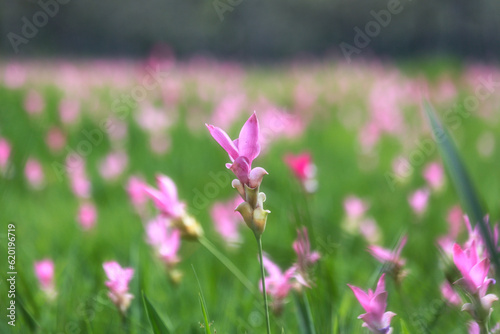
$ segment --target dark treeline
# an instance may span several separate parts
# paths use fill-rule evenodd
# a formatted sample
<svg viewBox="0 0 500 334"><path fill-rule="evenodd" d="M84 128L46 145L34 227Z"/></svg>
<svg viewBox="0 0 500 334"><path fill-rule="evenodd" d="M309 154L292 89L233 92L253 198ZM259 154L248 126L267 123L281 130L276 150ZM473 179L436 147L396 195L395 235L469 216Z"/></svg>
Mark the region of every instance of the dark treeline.
<svg viewBox="0 0 500 334"><path fill-rule="evenodd" d="M467 0L318 0L311 1L287 0L262 1L255 0L56 0L2 0L0 9L1 55L9 57L18 56L145 56L159 41L170 45L179 57L201 54L246 60L274 60L307 55L320 56L333 54L342 57L347 54L352 58L371 55L405 57L429 54L451 54L461 57L493 59L500 55L500 2L496 0L473 1Z"/></svg>

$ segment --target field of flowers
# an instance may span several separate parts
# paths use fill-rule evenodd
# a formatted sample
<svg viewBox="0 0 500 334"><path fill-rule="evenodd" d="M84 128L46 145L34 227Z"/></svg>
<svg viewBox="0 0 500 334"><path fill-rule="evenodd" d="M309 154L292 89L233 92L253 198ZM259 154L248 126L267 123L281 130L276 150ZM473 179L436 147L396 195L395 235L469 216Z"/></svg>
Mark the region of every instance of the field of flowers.
<svg viewBox="0 0 500 334"><path fill-rule="evenodd" d="M154 56L142 62L123 60L3 62L0 66L0 229L2 333L265 333L267 325L261 282L261 262L264 270L272 333L499 333L496 296L494 256L487 248L488 240L498 241L498 231L485 239L472 219L470 223L443 162L421 102L428 98L454 141L494 228L500 212L500 91L500 67L437 61L408 64L305 62L256 67L199 58L182 62L167 56ZM256 240L262 242L262 258Z"/></svg>

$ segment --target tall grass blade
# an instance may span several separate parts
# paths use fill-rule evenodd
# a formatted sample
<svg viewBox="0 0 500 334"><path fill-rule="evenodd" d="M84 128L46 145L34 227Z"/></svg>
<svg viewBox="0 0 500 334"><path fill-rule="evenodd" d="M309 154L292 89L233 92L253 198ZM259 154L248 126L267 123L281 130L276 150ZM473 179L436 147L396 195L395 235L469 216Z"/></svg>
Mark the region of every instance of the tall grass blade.
<svg viewBox="0 0 500 334"><path fill-rule="evenodd" d="M490 259L494 265L496 271L497 277L500 277L500 264L495 245L492 239L492 235L489 227L484 220L485 214L483 210L477 193L462 161L451 137L447 131L442 125L437 116L432 106L428 101L424 101L424 108L429 119L437 144L445 165L448 171L463 206L470 219L472 224L479 224L481 234L485 242L490 255Z"/></svg>
<svg viewBox="0 0 500 334"><path fill-rule="evenodd" d="M144 292L142 292L142 296L144 307L152 329L155 334L169 334L173 332L168 328L167 327L157 311L156 310L147 297Z"/></svg>

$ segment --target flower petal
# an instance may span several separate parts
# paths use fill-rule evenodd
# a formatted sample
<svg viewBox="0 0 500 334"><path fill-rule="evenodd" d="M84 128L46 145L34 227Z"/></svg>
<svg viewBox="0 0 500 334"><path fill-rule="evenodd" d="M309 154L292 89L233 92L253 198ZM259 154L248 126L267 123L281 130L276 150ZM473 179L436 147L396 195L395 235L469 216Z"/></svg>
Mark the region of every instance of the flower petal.
<svg viewBox="0 0 500 334"><path fill-rule="evenodd" d="M238 140L238 146L239 154L248 158L250 165L253 160L258 156L260 152L259 135L259 126L257 118L255 112L246 122L243 126L240 132Z"/></svg>
<svg viewBox="0 0 500 334"><path fill-rule="evenodd" d="M237 147L235 146L233 142L227 134L226 132L219 128L212 125L210 125L206 124L206 125L212 136L223 148L228 154L230 156L231 160L235 160L239 155Z"/></svg>
<svg viewBox="0 0 500 334"><path fill-rule="evenodd" d="M361 305L366 312L371 312L370 306L370 302L368 294L364 291L358 287L347 284L351 289Z"/></svg>

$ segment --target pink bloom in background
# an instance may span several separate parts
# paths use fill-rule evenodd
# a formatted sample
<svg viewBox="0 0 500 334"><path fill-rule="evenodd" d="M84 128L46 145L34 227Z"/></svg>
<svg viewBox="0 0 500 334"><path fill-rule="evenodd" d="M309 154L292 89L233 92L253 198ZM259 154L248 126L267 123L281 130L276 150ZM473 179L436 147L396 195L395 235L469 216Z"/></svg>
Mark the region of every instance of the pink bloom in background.
<svg viewBox="0 0 500 334"><path fill-rule="evenodd" d="M468 333L471 334L481 334L480 328L477 322L472 321L468 323Z"/></svg>
<svg viewBox="0 0 500 334"><path fill-rule="evenodd" d="M367 203L361 199L355 196L351 195L351 196L346 197L343 202L344 209L348 219L354 220L358 220L362 218L369 207Z"/></svg>
<svg viewBox="0 0 500 334"><path fill-rule="evenodd" d="M11 152L11 147L9 143L6 139L2 138L0 138L0 170L4 170L7 168L8 162Z"/></svg>
<svg viewBox="0 0 500 334"><path fill-rule="evenodd" d="M440 289L443 296L446 301L451 305L455 306L459 306L463 304L462 300L459 294L456 292L448 281L444 281L440 288Z"/></svg>
<svg viewBox="0 0 500 334"><path fill-rule="evenodd" d="M302 184L305 190L310 193L315 192L317 189L318 183L316 179L316 167L312 161L311 156L309 152L305 152L297 155L289 154L285 154L284 160L285 162Z"/></svg>
<svg viewBox="0 0 500 334"><path fill-rule="evenodd" d="M242 222L241 215L236 212L235 208L244 201L242 199L239 195L234 199L230 200L226 202L218 202L213 205L210 213L216 230L226 242L230 245L236 245L240 242L241 238L238 229Z"/></svg>
<svg viewBox="0 0 500 334"><path fill-rule="evenodd" d="M104 282L109 289L108 295L113 302L119 309L123 313L125 313L129 306L134 296L128 292L129 290L128 284L132 278L134 273L134 269L130 268L123 268L116 262L105 262L103 265L108 281Z"/></svg>
<svg viewBox="0 0 500 334"><path fill-rule="evenodd" d="M293 248L297 256L297 261L294 266L297 272L295 277L299 283L305 286L310 287L309 271L316 261L317 262L320 258L320 254L315 251L312 252L307 230L304 226L302 229L297 230L298 237L293 244Z"/></svg>
<svg viewBox="0 0 500 334"><path fill-rule="evenodd" d="M42 186L44 182L44 175L42 167L38 160L31 158L29 158L26 163L25 168L25 176L32 188L36 189L40 189Z"/></svg>
<svg viewBox="0 0 500 334"><path fill-rule="evenodd" d="M212 136L226 151L233 163L231 164L225 164L227 168L231 169L241 183L245 184L251 188L255 188L259 186L263 177L267 173L263 168L259 167L251 169L252 162L260 154L259 133L259 125L255 111L241 129L238 139L232 141L225 131L212 125L206 125Z"/></svg>
<svg viewBox="0 0 500 334"><path fill-rule="evenodd" d="M168 225L168 220L163 217L157 217L149 222L146 227L147 241L153 247L160 257L168 266L172 266L179 262L179 259L177 254L181 243L181 234L179 230L170 228Z"/></svg>
<svg viewBox="0 0 500 334"><path fill-rule="evenodd" d="M66 98L66 99L61 100L59 104L59 113L61 121L66 124L73 124L76 120L80 112L80 104L78 101Z"/></svg>
<svg viewBox="0 0 500 334"><path fill-rule="evenodd" d="M110 153L100 162L99 166L99 170L100 174L104 179L108 180L112 180L116 179L123 173L126 168L128 164L128 157L126 153L122 151L116 151Z"/></svg>
<svg viewBox="0 0 500 334"><path fill-rule="evenodd" d="M230 94L224 97L219 103L216 107L212 115L211 120L212 123L218 122L221 127L225 128L229 128L240 115L244 108L244 105L246 101L246 98L244 94L240 93L241 94Z"/></svg>
<svg viewBox="0 0 500 334"><path fill-rule="evenodd" d="M371 121L365 124L358 134L360 144L364 152L368 152L372 151L375 146L378 142L381 136L381 131L376 123Z"/></svg>
<svg viewBox="0 0 500 334"><path fill-rule="evenodd" d="M426 166L423 172L423 176L426 181L431 189L438 191L443 188L444 182L444 173L443 168L441 164L436 162L432 162Z"/></svg>
<svg viewBox="0 0 500 334"><path fill-rule="evenodd" d="M48 132L46 136L46 143L49 148L52 152L57 152L63 149L66 143L66 137L62 130L56 127L52 127Z"/></svg>
<svg viewBox="0 0 500 334"><path fill-rule="evenodd" d="M26 111L30 114L40 114L43 110L45 107L45 103L41 94L34 90L30 90L27 95L24 102L24 107Z"/></svg>
<svg viewBox="0 0 500 334"><path fill-rule="evenodd" d="M178 219L182 217L185 213L185 204L179 201L177 193L177 189L175 183L168 177L164 175L158 175L156 178L159 190L148 186L145 190L149 197L154 201L155 205L160 212L166 217L174 219Z"/></svg>
<svg viewBox="0 0 500 334"><path fill-rule="evenodd" d="M424 188L420 189L419 189L414 192L408 197L408 201L412 209L417 215L421 215L426 211L430 194L429 190Z"/></svg>
<svg viewBox="0 0 500 334"><path fill-rule="evenodd" d="M380 241L381 237L381 233L378 225L376 221L372 218L367 218L360 221L359 226L359 230L362 236L370 243L376 243Z"/></svg>
<svg viewBox="0 0 500 334"><path fill-rule="evenodd" d="M46 294L50 299L55 299L56 295L54 280L54 262L50 259L45 259L34 263L34 268L35 274L39 282L41 288Z"/></svg>
<svg viewBox="0 0 500 334"><path fill-rule="evenodd" d="M93 228L96 222L97 218L97 211L93 203L88 202L86 203L81 204L78 211L77 220L84 230L89 230Z"/></svg>
<svg viewBox="0 0 500 334"><path fill-rule="evenodd" d="M282 309L285 299L290 291L292 287L291 281L295 274L295 267L290 267L284 274L279 267L265 256L263 256L263 264L269 276L265 277L266 292L273 298L272 307L275 313L280 313ZM259 283L260 290L262 291L262 280Z"/></svg>
<svg viewBox="0 0 500 334"><path fill-rule="evenodd" d="M385 274L382 274L377 284L375 292L370 289L366 292L359 288L348 284L361 305L366 312L357 318L364 320L363 327L368 327L373 333L382 334L390 334L393 330L390 326L391 319L397 314L390 312L386 312L388 291L385 291Z"/></svg>
<svg viewBox="0 0 500 334"><path fill-rule="evenodd" d="M444 236L439 238L437 242L439 246L447 257L451 260L453 256L453 247L460 232L463 213L459 205L455 205L448 211L447 220L449 226L449 230L448 234Z"/></svg>
<svg viewBox="0 0 500 334"><path fill-rule="evenodd" d="M9 63L6 67L4 75L4 81L6 86L12 89L17 88L23 86L26 80L26 69L21 65L17 63Z"/></svg>
<svg viewBox="0 0 500 334"><path fill-rule="evenodd" d="M66 159L66 165L67 173L71 183L71 188L73 192L77 197L86 199L90 197L91 188L91 184L86 175L85 168L85 161L81 158L75 158L70 155Z"/></svg>
<svg viewBox="0 0 500 334"><path fill-rule="evenodd" d="M405 235L401 240L399 244L394 251L387 249L381 247L376 245L369 245L368 249L372 256L380 262L389 266L386 270L395 278L396 282L400 282L407 274L407 270L403 270L406 260L401 257L401 253L407 241L407 236Z"/></svg>
<svg viewBox="0 0 500 334"><path fill-rule="evenodd" d="M140 178L136 176L131 176L128 181L126 188L127 192L132 203L136 208L140 208L144 206L147 202L148 196L145 190L148 185Z"/></svg>

